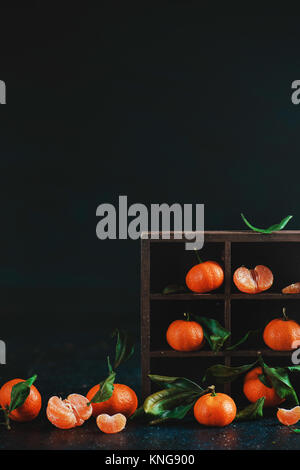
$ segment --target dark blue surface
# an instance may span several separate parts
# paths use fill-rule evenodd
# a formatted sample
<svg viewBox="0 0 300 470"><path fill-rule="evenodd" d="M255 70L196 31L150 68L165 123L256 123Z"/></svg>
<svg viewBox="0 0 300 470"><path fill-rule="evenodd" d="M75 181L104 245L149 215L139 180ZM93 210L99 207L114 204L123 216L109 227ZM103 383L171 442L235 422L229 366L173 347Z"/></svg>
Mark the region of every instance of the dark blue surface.
<svg viewBox="0 0 300 470"><path fill-rule="evenodd" d="M112 352L113 343L109 337L109 331L105 326L101 332L95 331L87 333L83 327L81 332L71 330L67 332L63 327L66 341L61 340L62 331L59 332L52 344L46 337L35 344L34 351L27 345L18 344L17 340L10 339L9 344L14 353L10 355L10 366L1 366L1 382L17 376L26 377L35 372L38 373L37 385L43 397L43 408L38 418L30 423L12 423L12 430L8 432L3 425L0 429L0 449L90 449L119 450L141 449L184 450L203 450L226 449L230 450L253 449L300 449L300 435L294 434L286 427L277 422L274 409L273 415L256 422L238 422L224 428L206 428L198 424L192 416L181 422L166 423L158 426L151 426L136 422L129 422L125 430L115 435L105 435L99 431L93 417L81 427L66 431L57 429L49 423L45 415L45 410L48 398L53 395L65 397L71 392L86 394L89 388L104 378L106 374L106 352ZM134 357L120 368L116 382L125 383L135 389L140 399L140 377L139 350ZM127 325L131 331L136 331L128 320ZM104 343L103 337L108 338Z"/></svg>
<svg viewBox="0 0 300 470"><path fill-rule="evenodd" d="M15 425L9 433L1 428L0 435L0 449L57 449L124 450L140 449L153 450L221 450L296 450L300 449L300 436L292 432L286 427L279 424L275 419L267 418L259 422L247 422L232 424L224 428L205 428L192 420L179 423L152 427L139 424L129 423L125 430L118 434L112 435L104 435L96 426L95 419L91 418L89 422L79 428L64 431L55 428L50 424L41 419L33 423Z"/></svg>

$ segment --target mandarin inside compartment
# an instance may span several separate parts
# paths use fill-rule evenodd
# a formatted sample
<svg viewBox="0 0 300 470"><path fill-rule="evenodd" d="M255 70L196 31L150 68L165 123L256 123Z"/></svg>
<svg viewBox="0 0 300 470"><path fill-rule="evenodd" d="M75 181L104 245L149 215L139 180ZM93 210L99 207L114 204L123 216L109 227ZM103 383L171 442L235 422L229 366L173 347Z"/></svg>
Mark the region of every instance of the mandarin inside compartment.
<svg viewBox="0 0 300 470"><path fill-rule="evenodd" d="M227 231L225 232L205 232L205 244L199 252L202 261L213 260L219 262L224 270L225 276L224 282L220 288L207 294L196 294L188 290L178 293L163 295L162 291L168 284L185 285L185 277L189 269L198 263L195 252L185 249L184 238L180 240L164 239L160 236L160 240L142 239L141 282L142 391L144 397L157 388L148 378L149 373L174 376L184 376L200 383L206 369L214 364L241 365L254 362L260 350L267 365L292 365L291 352L276 352L269 349L264 343L261 335L251 336L249 340L231 352L222 350L214 354L207 343L197 352L180 352L172 350L166 341L166 331L172 321L183 318L183 312L191 312L203 316L214 318L232 333L231 340L234 345L247 331L262 328L272 319L281 316L283 307L286 307L288 317L300 322L300 294L281 294L282 288L294 282L300 281L300 231L281 231L269 235L246 231L241 232ZM232 278L235 269L244 265L250 269L260 264L270 267L275 279L270 289L259 294L245 294L239 291L234 284ZM242 392L243 379L239 378L230 385L218 385L216 389L231 394L238 404L248 404ZM293 385L300 386L300 375L295 373L291 377Z"/></svg>

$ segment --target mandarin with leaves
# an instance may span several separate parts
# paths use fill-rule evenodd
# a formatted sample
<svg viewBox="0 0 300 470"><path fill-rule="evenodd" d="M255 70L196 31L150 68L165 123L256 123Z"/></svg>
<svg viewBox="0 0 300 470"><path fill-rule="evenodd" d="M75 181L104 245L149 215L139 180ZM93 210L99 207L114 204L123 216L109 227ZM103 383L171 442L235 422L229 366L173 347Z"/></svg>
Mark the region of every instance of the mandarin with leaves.
<svg viewBox="0 0 300 470"><path fill-rule="evenodd" d="M194 416L197 421L201 424L208 426L214 426L221 427L229 425L235 418L237 410L236 405L233 399L228 395L223 393L215 392L215 386L210 386L211 392L200 397L196 402L194 406Z"/></svg>
<svg viewBox="0 0 300 470"><path fill-rule="evenodd" d="M119 413L123 414L127 418L131 416L136 410L138 405L138 399L136 394L133 389L126 385L122 384L114 384L114 388L111 397L107 400L103 401L99 403L91 403L93 416L97 416L101 414L105 414L112 415ZM100 390L101 386L99 384L92 387L88 392L86 396L89 401L91 401L99 390Z"/></svg>
<svg viewBox="0 0 300 470"><path fill-rule="evenodd" d="M243 390L245 396L250 402L255 403L259 398L265 397L264 407L273 407L277 406L285 400L278 396L269 378L264 376L268 384L267 386L260 380L260 376L263 376L263 372L262 367L258 366L253 369L247 373L244 379Z"/></svg>
<svg viewBox="0 0 300 470"><path fill-rule="evenodd" d="M11 411L9 411L11 404L13 388L17 385L23 383L25 386L26 380L17 378L11 380L7 382L1 387L0 392L0 405L3 410L8 413L8 417L14 421L21 422L25 422L34 420L39 414L41 409L42 403L41 396L37 388L33 385L30 386L29 392L27 397L22 404Z"/></svg>

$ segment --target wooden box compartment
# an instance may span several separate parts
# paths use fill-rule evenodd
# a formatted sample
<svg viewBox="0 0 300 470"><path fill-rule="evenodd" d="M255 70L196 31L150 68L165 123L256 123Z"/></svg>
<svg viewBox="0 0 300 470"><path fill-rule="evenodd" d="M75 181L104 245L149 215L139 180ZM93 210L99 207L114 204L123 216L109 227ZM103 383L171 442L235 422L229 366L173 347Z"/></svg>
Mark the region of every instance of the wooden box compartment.
<svg viewBox="0 0 300 470"><path fill-rule="evenodd" d="M173 284L185 285L185 275L192 266L197 263L197 259L194 250L185 250L184 244L176 242L164 243L166 241L162 241L162 243L151 243L150 264L150 290L152 294L159 293L168 285ZM207 243L200 252L204 259L218 259L220 264L224 265L224 244L218 243ZM214 292L215 293L224 293L224 285Z"/></svg>
<svg viewBox="0 0 300 470"><path fill-rule="evenodd" d="M171 349L166 340L166 331L171 322L177 319L184 319L184 312L189 312L203 316L212 317L218 320L222 325L224 316L224 300L219 300L208 302L199 300L197 301L193 300L181 301L171 300L169 301L151 301L150 308L151 319L150 326L150 349L152 352L159 351L164 351L168 352ZM201 350L210 350L209 346L206 342Z"/></svg>
<svg viewBox="0 0 300 470"><path fill-rule="evenodd" d="M273 273L274 277L274 281L272 287L266 292L270 293L281 292L282 288L300 279L300 243L285 243L281 242L275 243L270 242L266 243L232 243L231 261L232 273L239 267L243 265L249 268L254 268L256 265L261 264L269 267ZM233 282L232 283L232 293L240 293Z"/></svg>
<svg viewBox="0 0 300 470"><path fill-rule="evenodd" d="M283 295L280 289L293 282L300 281L300 231L282 231L267 235L246 231L227 231L225 232L204 232L204 247L199 253L203 260L216 260L223 266L225 275L224 283L217 291L205 294L196 294L188 291L183 293L164 295L161 291L169 284L185 285L185 276L189 269L198 262L193 250L185 250L185 239L175 239L172 233L170 239L163 239L161 232L159 239L151 239L151 233L144 234L141 241L141 345L142 385L143 397L147 396L154 389L148 377L148 373L183 376L199 381L207 367L220 362L227 365L246 363L255 359L260 350L268 363L270 358L278 366L281 359L291 365L291 352L276 352L267 348L260 337L251 340L236 350L213 353L206 344L199 352L178 352L171 349L168 345L165 338L167 327L174 319L181 318L184 312L190 312L204 316L210 316L217 319L224 327L232 332L232 343L236 342L249 330L256 330L280 314L284 305L289 315L300 322L300 295ZM253 295L243 293L237 290L232 280L232 275L235 269L243 265L253 269L257 264L263 264L269 267L274 275L274 284L268 291ZM225 385L225 391L230 394L231 386Z"/></svg>

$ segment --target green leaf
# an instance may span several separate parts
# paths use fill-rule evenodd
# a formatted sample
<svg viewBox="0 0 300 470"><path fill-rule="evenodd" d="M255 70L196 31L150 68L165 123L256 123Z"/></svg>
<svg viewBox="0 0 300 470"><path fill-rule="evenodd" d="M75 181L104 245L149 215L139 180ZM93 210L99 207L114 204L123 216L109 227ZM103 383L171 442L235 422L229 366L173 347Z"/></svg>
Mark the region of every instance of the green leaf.
<svg viewBox="0 0 300 470"><path fill-rule="evenodd" d="M251 225L242 213L241 212L241 216L246 225L252 230L258 232L268 234L273 233L271 232L282 230L287 224L291 219L294 216L290 215L281 220L281 222L273 225L268 228L264 229L260 229L255 227Z"/></svg>
<svg viewBox="0 0 300 470"><path fill-rule="evenodd" d="M228 338L230 337L231 333L223 327L221 325L217 320L192 314L196 321L203 327L204 335L208 342L212 350L216 352L220 350Z"/></svg>
<svg viewBox="0 0 300 470"><path fill-rule="evenodd" d="M23 405L30 393L30 389L31 385L36 381L37 375L35 375L23 382L20 382L16 384L12 387L11 394L11 398L8 413Z"/></svg>
<svg viewBox="0 0 300 470"><path fill-rule="evenodd" d="M291 404L298 405L299 401L296 393L290 381L287 368L281 367L270 367L263 363L263 369L264 373L270 380L278 396L285 399L291 403Z"/></svg>
<svg viewBox="0 0 300 470"><path fill-rule="evenodd" d="M298 366L289 366L285 368L290 372L300 372L300 365Z"/></svg>
<svg viewBox="0 0 300 470"><path fill-rule="evenodd" d="M219 384L222 384L232 382L238 378L241 375L245 373L254 367L257 363L257 360L253 363L237 367L231 367L220 364L214 365L207 369L203 378L203 382L209 380L214 381Z"/></svg>
<svg viewBox="0 0 300 470"><path fill-rule="evenodd" d="M100 388L93 397L90 401L89 403L100 403L106 401L112 396L114 388L114 382L116 374L117 373L113 372L106 378L106 380L100 384Z"/></svg>
<svg viewBox="0 0 300 470"><path fill-rule="evenodd" d="M298 428L293 428L290 426L288 426L290 430L294 432L295 433L300 433L300 429Z"/></svg>
<svg viewBox="0 0 300 470"><path fill-rule="evenodd" d="M254 420L258 418L263 417L263 409L265 398L266 397L261 397L263 398L259 398L256 402L249 405L242 410L238 412L236 416L236 420Z"/></svg>
<svg viewBox="0 0 300 470"><path fill-rule="evenodd" d="M185 416L192 407L197 399L203 392L196 393L192 391L182 389L179 387L173 387L161 390L147 397L143 405L145 413L151 417L180 419L184 418Z"/></svg>
<svg viewBox="0 0 300 470"><path fill-rule="evenodd" d="M146 416L151 418L151 424L157 424L169 419L183 419L191 409L198 398L209 391L209 389L204 390L197 384L183 377L173 377L154 375L149 375L152 381L163 386L164 388L146 398L143 406Z"/></svg>
<svg viewBox="0 0 300 470"><path fill-rule="evenodd" d="M164 388L170 388L175 387L191 391L192 392L194 391L195 393L203 391L202 387L194 382L186 378L180 377L176 377L162 376L153 374L149 374L149 378L154 382L158 384Z"/></svg>
<svg viewBox="0 0 300 470"><path fill-rule="evenodd" d="M270 380L269 381L268 376L263 373L259 375L258 378L261 382L264 385L269 388L272 388L272 384Z"/></svg>
<svg viewBox="0 0 300 470"><path fill-rule="evenodd" d="M109 356L107 356L108 371L110 375L112 373L113 371L113 370L110 360Z"/></svg>
<svg viewBox="0 0 300 470"><path fill-rule="evenodd" d="M130 420L140 419L143 418L145 416L145 412L143 406L140 406L140 407L136 409L136 411L127 419Z"/></svg>
<svg viewBox="0 0 300 470"><path fill-rule="evenodd" d="M117 336L117 337L114 366L114 370L122 363L126 361L133 355L135 347L134 346L134 342L127 332L122 330L116 329L113 333L112 337Z"/></svg>
<svg viewBox="0 0 300 470"><path fill-rule="evenodd" d="M262 328L260 328L256 330L251 330L246 333L240 340L233 345L230 346L225 349L228 350L233 350L235 349L242 344L243 344L252 336L258 336L258 334L260 334L262 330Z"/></svg>
<svg viewBox="0 0 300 470"><path fill-rule="evenodd" d="M166 295L178 293L182 293L187 292L187 290L186 286L182 285L173 284L167 286L163 289L162 294Z"/></svg>

